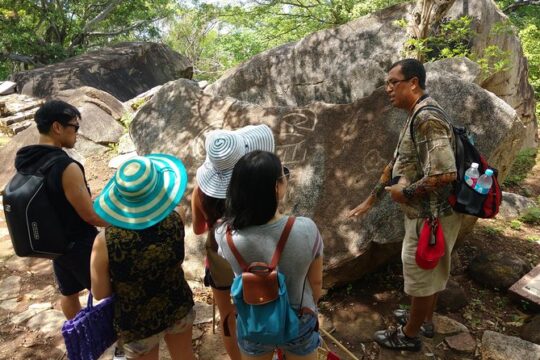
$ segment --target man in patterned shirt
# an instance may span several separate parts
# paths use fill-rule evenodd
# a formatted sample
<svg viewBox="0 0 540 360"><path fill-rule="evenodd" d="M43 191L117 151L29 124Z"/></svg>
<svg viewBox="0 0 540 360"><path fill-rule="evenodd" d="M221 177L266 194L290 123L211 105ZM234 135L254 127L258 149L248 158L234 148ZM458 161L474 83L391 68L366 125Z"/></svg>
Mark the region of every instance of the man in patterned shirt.
<svg viewBox="0 0 540 360"><path fill-rule="evenodd" d="M411 297L410 313L402 310L393 311L400 326L396 329L377 331L374 336L375 341L385 347L392 349L418 351L422 348L419 334L428 337L434 337L434 328L432 320L438 293L445 289L449 277L451 253L461 225L462 215L453 211L447 199L452 189L451 184L456 178L453 131L437 112L425 109L414 119L413 128L414 141L410 132L412 116L417 110L426 105L438 105L436 101L425 93L426 72L422 64L414 59L406 59L397 62L391 66L386 79L386 91L393 106L407 111L409 115L400 135L393 159L385 168L378 183L366 200L349 212L349 216L359 216L365 214L387 190L393 201L398 202L404 214L405 232L402 249L402 256L405 293ZM433 270L424 270L416 264L415 256L419 233L425 218L430 216L439 218L443 230L446 245L445 254ZM388 186L391 178L393 185Z"/></svg>

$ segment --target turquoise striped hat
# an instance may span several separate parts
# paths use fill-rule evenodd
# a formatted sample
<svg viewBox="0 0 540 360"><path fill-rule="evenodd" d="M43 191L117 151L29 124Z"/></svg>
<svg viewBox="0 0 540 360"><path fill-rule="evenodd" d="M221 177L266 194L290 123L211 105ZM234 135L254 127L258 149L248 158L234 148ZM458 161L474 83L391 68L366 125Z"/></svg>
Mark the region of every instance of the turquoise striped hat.
<svg viewBox="0 0 540 360"><path fill-rule="evenodd" d="M101 193L94 203L94 209L101 218L113 225L121 228L133 230L141 230L152 226L164 219L175 207L180 201L185 191L187 183L187 172L182 162L174 156L166 154L151 154L146 156L137 156L123 163Z"/></svg>

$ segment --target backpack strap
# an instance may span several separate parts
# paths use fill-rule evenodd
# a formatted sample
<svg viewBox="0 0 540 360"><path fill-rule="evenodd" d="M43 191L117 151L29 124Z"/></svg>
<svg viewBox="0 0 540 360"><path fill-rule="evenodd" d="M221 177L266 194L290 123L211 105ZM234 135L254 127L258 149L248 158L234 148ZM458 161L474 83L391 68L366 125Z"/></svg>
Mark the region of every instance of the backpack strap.
<svg viewBox="0 0 540 360"><path fill-rule="evenodd" d="M414 122L419 113L425 110L432 110L437 112L442 115L442 120L444 121L452 127L453 126L448 119L447 115L443 109L437 106L433 105L425 105L419 109L414 113L410 122L410 132L412 140L416 147L416 143L414 135Z"/></svg>
<svg viewBox="0 0 540 360"><path fill-rule="evenodd" d="M271 261L270 266L271 269L275 269L277 266L279 262L281 254L285 246L286 242L288 239L290 232L295 221L295 217L290 215L282 233Z"/></svg>
<svg viewBox="0 0 540 360"><path fill-rule="evenodd" d="M231 231L230 226L227 226L226 235L227 243L231 251L232 252L243 271L247 271L248 267L248 265L243 258L236 247L232 239Z"/></svg>
<svg viewBox="0 0 540 360"><path fill-rule="evenodd" d="M42 164L38 169L38 170L35 172L44 175L56 161L68 155L66 154L59 154L59 153L53 155L49 157L49 159Z"/></svg>
<svg viewBox="0 0 540 360"><path fill-rule="evenodd" d="M295 220L295 216L290 216L287 222L277 245L270 264L269 266L271 269L275 269L279 261L282 252L284 248L290 232ZM249 264L247 264L239 252L234 243L232 238L230 226L227 226L226 236L228 245L236 259L243 271L247 271Z"/></svg>

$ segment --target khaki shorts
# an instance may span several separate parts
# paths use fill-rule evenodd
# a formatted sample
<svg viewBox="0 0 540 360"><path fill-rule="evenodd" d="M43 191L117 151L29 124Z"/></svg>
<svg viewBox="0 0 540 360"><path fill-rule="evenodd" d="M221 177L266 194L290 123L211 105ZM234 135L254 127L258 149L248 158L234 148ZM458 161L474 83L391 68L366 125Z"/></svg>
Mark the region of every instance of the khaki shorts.
<svg viewBox="0 0 540 360"><path fill-rule="evenodd" d="M446 216L439 219L443 230L445 242L445 255L440 259L438 264L434 269L428 270L421 269L416 263L415 258L419 234L425 219L410 219L405 216L405 234L402 249L402 257L404 281L404 292L410 296L419 297L430 296L445 289L450 274L451 262L451 254L461 226L463 215L458 213L453 213L452 215Z"/></svg>
<svg viewBox="0 0 540 360"><path fill-rule="evenodd" d="M153 350L155 347L159 345L161 338L168 334L180 334L190 329L193 325L195 318L195 310L192 308L188 314L179 321L170 327L152 336L142 339L123 344L123 348L127 359L135 358L146 354Z"/></svg>

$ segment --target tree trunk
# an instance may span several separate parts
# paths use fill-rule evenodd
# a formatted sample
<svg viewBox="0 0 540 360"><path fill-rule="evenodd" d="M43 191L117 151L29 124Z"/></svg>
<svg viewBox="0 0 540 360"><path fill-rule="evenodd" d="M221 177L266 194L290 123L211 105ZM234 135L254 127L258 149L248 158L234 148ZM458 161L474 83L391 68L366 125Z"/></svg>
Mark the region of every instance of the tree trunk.
<svg viewBox="0 0 540 360"><path fill-rule="evenodd" d="M434 25L439 23L441 21L455 1L456 0L418 0L412 14L412 18L409 24L409 36L420 41L424 40L428 38ZM416 51L416 58L423 63L425 60L425 54L417 48Z"/></svg>

